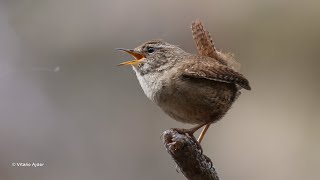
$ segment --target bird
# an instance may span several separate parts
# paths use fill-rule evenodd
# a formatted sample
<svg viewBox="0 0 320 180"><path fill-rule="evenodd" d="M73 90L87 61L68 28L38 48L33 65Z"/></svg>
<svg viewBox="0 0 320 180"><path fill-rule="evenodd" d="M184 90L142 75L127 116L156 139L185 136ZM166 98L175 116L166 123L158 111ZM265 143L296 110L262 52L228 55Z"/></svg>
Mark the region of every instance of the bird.
<svg viewBox="0 0 320 180"><path fill-rule="evenodd" d="M176 45L171 44L162 40L155 39L146 42L133 49L118 48L118 50L131 54L136 59L118 64L121 65L131 65L143 90L145 95L153 102L157 105L168 115L175 120L185 123L196 125L192 128L188 129L174 129L181 133L187 133L191 135L196 131L202 127L216 122L224 116L241 93L241 89L251 90L249 82L243 75L235 70L227 64L222 62L221 59L195 54L188 53ZM199 138L199 144L203 137Z"/></svg>

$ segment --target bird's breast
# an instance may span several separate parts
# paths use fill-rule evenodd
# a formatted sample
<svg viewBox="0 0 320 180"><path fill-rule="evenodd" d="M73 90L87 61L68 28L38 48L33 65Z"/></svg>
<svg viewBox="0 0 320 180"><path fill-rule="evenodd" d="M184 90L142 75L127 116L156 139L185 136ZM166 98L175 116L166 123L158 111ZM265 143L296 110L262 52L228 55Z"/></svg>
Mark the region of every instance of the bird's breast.
<svg viewBox="0 0 320 180"><path fill-rule="evenodd" d="M150 73L142 75L134 69L138 80L142 89L147 97L154 102L157 103L159 94L162 90L165 83L163 79L161 74L157 73Z"/></svg>

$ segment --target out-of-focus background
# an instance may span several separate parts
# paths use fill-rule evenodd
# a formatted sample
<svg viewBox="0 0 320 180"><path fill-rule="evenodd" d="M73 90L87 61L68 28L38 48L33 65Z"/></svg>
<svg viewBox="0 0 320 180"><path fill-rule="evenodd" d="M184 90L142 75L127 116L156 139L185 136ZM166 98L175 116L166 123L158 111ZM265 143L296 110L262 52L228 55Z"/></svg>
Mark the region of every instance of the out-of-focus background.
<svg viewBox="0 0 320 180"><path fill-rule="evenodd" d="M227 115L210 129L202 144L205 152L213 161L221 178L229 180L318 180L320 164L320 107L319 103L320 51L320 1L290 1L284 0L258 1L252 0L236 1L177 1L165 0L159 1L139 0L135 1L103 0L36 0L16 1L0 1L0 180L66 179L71 180L104 179L117 180L184 179L183 175L175 172L175 164L168 155L159 137L163 131L172 127L192 127L174 121L167 116L163 112L145 97L130 67L116 67L118 63L132 59L129 55L114 50L119 47L132 48L147 40L159 38L180 46L188 52L197 53L190 31L190 23L197 18L201 19L214 38L216 46L226 52L233 52L242 65L242 73L249 79L253 91L244 91ZM12 163L37 162L44 163L44 167L12 167Z"/></svg>

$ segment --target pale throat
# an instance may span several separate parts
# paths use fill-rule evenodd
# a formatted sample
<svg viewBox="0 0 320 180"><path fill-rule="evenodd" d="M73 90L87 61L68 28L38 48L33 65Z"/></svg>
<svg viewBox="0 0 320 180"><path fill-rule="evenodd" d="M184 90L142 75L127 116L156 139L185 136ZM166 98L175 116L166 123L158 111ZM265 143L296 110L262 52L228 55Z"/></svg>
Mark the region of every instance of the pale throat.
<svg viewBox="0 0 320 180"><path fill-rule="evenodd" d="M157 72L152 72L142 75L140 73L135 67L136 66L132 66L135 73L140 84L145 94L148 98L154 102L158 101L156 100L156 96L159 91L160 91L163 85L163 81L161 78L162 76Z"/></svg>

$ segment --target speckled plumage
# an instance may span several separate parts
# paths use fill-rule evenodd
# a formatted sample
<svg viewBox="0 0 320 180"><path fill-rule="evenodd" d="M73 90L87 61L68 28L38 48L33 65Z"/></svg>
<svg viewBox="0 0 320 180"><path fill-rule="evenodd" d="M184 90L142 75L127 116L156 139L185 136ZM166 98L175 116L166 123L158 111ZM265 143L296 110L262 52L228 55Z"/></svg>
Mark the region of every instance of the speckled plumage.
<svg viewBox="0 0 320 180"><path fill-rule="evenodd" d="M132 65L142 88L147 97L154 102L167 114L174 119L186 123L195 124L212 123L220 119L230 108L233 103L239 95L241 87L249 90L250 86L245 77L231 68L215 59L210 57L187 53L177 46L158 40L149 41L134 49L134 52L141 54L145 57L136 64ZM151 47L154 51L149 54L148 50Z"/></svg>
<svg viewBox="0 0 320 180"><path fill-rule="evenodd" d="M236 71L239 71L241 66L234 58L232 53L226 53L226 54L221 52L216 49L210 34L204 27L201 21L197 20L193 22L191 26L192 34L194 40L197 48L200 55L210 57L216 59L220 63L227 66L232 69Z"/></svg>

